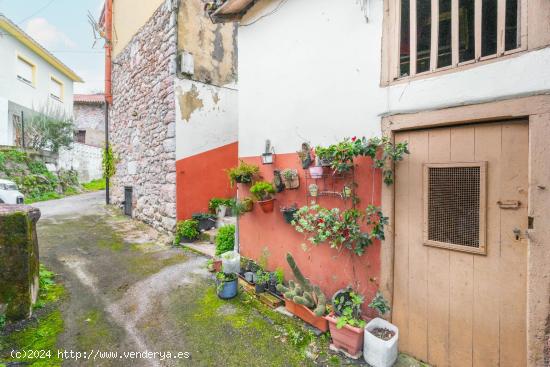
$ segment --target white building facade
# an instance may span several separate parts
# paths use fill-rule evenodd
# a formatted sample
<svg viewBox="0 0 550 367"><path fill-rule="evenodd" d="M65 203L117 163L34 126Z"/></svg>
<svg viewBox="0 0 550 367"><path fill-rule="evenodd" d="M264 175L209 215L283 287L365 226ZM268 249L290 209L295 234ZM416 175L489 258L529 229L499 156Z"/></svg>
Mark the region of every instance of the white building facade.
<svg viewBox="0 0 550 367"><path fill-rule="evenodd" d="M16 145L17 133L15 127L19 122L23 114L23 120L27 119L32 113L44 111L59 111L71 118L73 113L73 82L83 82L75 73L45 49L7 18L0 14L0 82L0 145Z"/></svg>

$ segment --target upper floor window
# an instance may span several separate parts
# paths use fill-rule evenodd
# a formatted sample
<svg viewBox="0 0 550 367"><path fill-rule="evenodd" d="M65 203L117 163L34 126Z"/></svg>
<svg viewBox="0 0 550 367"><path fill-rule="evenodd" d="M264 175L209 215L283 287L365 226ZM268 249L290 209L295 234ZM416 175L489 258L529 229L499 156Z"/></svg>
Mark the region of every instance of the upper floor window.
<svg viewBox="0 0 550 367"><path fill-rule="evenodd" d="M18 56L17 59L16 71L18 79L30 85L34 85L35 75L35 65L25 58L21 56Z"/></svg>
<svg viewBox="0 0 550 367"><path fill-rule="evenodd" d="M400 78L477 62L525 49L524 41L521 36L526 34L526 24L521 19L526 10L526 0L391 0L397 10L398 22L395 42L398 46L398 60L393 78Z"/></svg>
<svg viewBox="0 0 550 367"><path fill-rule="evenodd" d="M55 77L51 76L50 79L50 96L55 99L59 101L63 100L63 83Z"/></svg>

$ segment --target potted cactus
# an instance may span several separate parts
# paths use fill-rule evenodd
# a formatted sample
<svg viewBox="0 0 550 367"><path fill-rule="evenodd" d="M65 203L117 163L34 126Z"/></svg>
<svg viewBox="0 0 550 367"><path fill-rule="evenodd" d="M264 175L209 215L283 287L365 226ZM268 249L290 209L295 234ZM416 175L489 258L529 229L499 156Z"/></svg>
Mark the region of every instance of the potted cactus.
<svg viewBox="0 0 550 367"><path fill-rule="evenodd" d="M285 306L287 310L307 323L324 332L328 331L328 322L323 317L326 311L326 300L325 296L318 286L312 285L309 279L305 278L296 264L291 254L287 253L287 261L297 281L290 280L287 288L282 284L277 284L277 290L283 294L285 299Z"/></svg>
<svg viewBox="0 0 550 367"><path fill-rule="evenodd" d="M325 317L329 324L332 340L332 345L337 349L344 351L352 358L356 359L361 357L363 346L365 321L361 317L361 306L365 299L349 287L335 293L332 300L333 311Z"/></svg>
<svg viewBox="0 0 550 367"><path fill-rule="evenodd" d="M275 194L275 189L271 183L264 181L259 181L252 186L250 190L251 193L258 202L263 212L266 213L272 212L274 208L274 199L273 195Z"/></svg>

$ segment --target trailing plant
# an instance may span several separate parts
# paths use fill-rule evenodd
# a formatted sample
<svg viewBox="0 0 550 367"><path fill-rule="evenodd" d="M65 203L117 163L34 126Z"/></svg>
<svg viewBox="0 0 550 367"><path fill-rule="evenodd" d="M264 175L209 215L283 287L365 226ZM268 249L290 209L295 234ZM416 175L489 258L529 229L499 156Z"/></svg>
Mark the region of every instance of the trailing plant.
<svg viewBox="0 0 550 367"><path fill-rule="evenodd" d="M259 167L255 165L249 164L241 160L238 166L230 169L227 172L230 182L232 188L236 183L251 183L254 177L258 175L260 171Z"/></svg>
<svg viewBox="0 0 550 367"><path fill-rule="evenodd" d="M326 300L325 296L318 286L312 285L309 279L305 278L296 264L291 254L287 252L287 261L296 279L296 282L289 280L287 288L282 284L277 284L277 290L282 293L283 293L286 298L291 300L296 303L307 307L313 311L315 315L319 317L324 315L326 311Z"/></svg>
<svg viewBox="0 0 550 367"><path fill-rule="evenodd" d="M187 239L193 241L199 237L200 233L198 223L198 221L191 219L178 222L176 229L176 233L174 241L176 245L180 243L183 239Z"/></svg>
<svg viewBox="0 0 550 367"><path fill-rule="evenodd" d="M370 304L367 306L377 311L380 316L385 315L388 311L392 310L391 309L388 302L380 291L377 291L375 296L372 300Z"/></svg>
<svg viewBox="0 0 550 367"><path fill-rule="evenodd" d="M346 325L362 328L366 325L365 321L361 319L361 307L364 302L364 297L358 294L349 287L348 288L337 293L333 300L333 307L338 310L337 325L338 330Z"/></svg>
<svg viewBox="0 0 550 367"><path fill-rule="evenodd" d="M367 223L371 228L370 236L372 239L385 240L384 226L389 223L389 218L384 216L380 208L372 204L367 206L366 211L366 217Z"/></svg>
<svg viewBox="0 0 550 367"><path fill-rule="evenodd" d="M216 245L216 253L215 251L216 256L220 255L226 252L234 250L235 236L235 225L228 225L221 227L218 231L215 241Z"/></svg>
<svg viewBox="0 0 550 367"><path fill-rule="evenodd" d="M116 173L116 165L118 160L115 156L112 150L111 145L107 148L103 149L102 168L103 166L103 177L107 179L113 177Z"/></svg>
<svg viewBox="0 0 550 367"><path fill-rule="evenodd" d="M251 187L250 191L252 195L256 200L260 201L264 201L272 199L274 194L275 194L275 189L271 183L264 181L260 181L256 183Z"/></svg>

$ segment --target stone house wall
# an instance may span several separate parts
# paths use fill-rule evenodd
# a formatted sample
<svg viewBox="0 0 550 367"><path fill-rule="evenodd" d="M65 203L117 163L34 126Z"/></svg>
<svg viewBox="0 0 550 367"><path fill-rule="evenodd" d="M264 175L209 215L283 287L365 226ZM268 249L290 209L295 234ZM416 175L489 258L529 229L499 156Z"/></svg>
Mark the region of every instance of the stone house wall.
<svg viewBox="0 0 550 367"><path fill-rule="evenodd" d="M110 140L115 154L118 158L117 171L112 180L112 203L119 204L123 203L125 187L133 187L133 217L149 224L158 229L172 231L176 225L175 116L174 79L176 73L177 25L177 0L166 0L155 12L147 22L134 36L125 48L113 61L113 71L112 80L113 102L110 108Z"/></svg>
<svg viewBox="0 0 550 367"><path fill-rule="evenodd" d="M102 147L104 143L105 119L104 103L84 103L74 102L74 120L75 130L86 130L86 139L84 143L98 147Z"/></svg>

